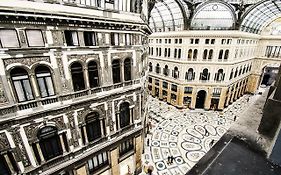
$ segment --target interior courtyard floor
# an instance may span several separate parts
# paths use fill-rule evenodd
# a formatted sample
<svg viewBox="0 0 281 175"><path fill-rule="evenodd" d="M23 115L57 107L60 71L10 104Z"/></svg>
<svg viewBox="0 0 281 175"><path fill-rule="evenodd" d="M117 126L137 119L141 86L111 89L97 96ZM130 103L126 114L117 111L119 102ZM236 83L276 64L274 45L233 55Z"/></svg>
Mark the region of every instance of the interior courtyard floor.
<svg viewBox="0 0 281 175"><path fill-rule="evenodd" d="M260 95L244 95L237 100L221 112L214 111L178 109L166 103L152 97L149 97L148 101L149 107L149 118L152 128L146 138L144 153L142 158L144 167L144 175L148 167L153 167L152 175L177 175L186 174L210 149L234 123L235 121L239 120L239 115L255 102ZM173 156L174 160L172 164L168 164L168 156Z"/></svg>

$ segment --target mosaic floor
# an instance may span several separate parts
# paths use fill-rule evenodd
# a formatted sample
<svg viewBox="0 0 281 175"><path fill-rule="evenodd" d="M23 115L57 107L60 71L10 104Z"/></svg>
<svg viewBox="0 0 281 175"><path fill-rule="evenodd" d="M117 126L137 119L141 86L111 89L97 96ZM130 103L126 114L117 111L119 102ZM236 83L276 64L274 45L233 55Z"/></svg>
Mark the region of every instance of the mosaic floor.
<svg viewBox="0 0 281 175"><path fill-rule="evenodd" d="M243 112L247 107L251 103L256 99L251 96L249 102L247 102L248 94L239 99L234 103L222 112L207 111L201 110L179 110L165 103L151 97L149 99L150 103L149 111L149 115L152 126L151 134L148 134L145 145L145 152L143 155L143 162L145 166L154 166L153 175L179 175L187 173L205 154L220 138L228 129L234 121L238 118L237 114ZM173 156L175 161L171 164L168 164L168 156Z"/></svg>

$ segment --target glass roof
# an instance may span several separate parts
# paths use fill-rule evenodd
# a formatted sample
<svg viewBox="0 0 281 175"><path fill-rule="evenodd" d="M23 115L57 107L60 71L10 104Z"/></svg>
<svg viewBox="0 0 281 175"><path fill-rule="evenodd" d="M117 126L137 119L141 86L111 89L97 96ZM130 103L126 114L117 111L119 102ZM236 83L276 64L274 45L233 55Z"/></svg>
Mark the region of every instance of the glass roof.
<svg viewBox="0 0 281 175"><path fill-rule="evenodd" d="M186 14L188 15L188 8L184 1L182 0L161 0L163 1L158 1L151 12L151 16L150 21L149 19L151 29L156 32L171 31L176 31L183 30L184 28L184 19L183 15Z"/></svg>
<svg viewBox="0 0 281 175"><path fill-rule="evenodd" d="M241 25L241 29L240 30L248 32L260 34L264 28L266 26L277 18L280 17L281 17L281 1L264 1L261 3L259 3L250 9L249 10L244 17Z"/></svg>
<svg viewBox="0 0 281 175"><path fill-rule="evenodd" d="M235 21L234 12L226 5L221 3L217 3L215 2L213 3L209 3L205 5L205 4L201 7L199 7L193 18L191 25L192 30L193 29L212 29L210 30L217 29L230 29L234 27Z"/></svg>

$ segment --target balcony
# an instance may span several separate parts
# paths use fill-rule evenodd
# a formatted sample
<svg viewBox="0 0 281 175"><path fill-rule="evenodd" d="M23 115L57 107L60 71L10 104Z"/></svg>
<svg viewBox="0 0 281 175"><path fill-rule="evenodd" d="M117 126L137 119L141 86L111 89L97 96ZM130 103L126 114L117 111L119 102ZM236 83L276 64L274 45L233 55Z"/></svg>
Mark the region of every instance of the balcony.
<svg viewBox="0 0 281 175"><path fill-rule="evenodd" d="M44 98L34 100L20 103L18 103L8 106L4 106L0 108L0 116L11 115L12 113L16 113L17 111L21 111L29 109L42 108L45 106L52 104L58 103L63 104L63 102L71 100L73 101L78 100L82 98L85 98L94 96L98 95L98 93L102 92L106 92L110 91L114 89L123 88L129 88L133 86L133 85L140 84L140 79L135 79L137 80L132 80L119 83L108 86L93 88L71 93Z"/></svg>

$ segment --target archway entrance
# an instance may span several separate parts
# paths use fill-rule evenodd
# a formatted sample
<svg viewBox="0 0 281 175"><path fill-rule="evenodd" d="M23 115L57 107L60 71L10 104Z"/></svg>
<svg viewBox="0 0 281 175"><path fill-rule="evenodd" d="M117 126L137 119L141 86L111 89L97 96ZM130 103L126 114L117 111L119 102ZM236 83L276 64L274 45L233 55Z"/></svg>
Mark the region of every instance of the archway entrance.
<svg viewBox="0 0 281 175"><path fill-rule="evenodd" d="M206 91L202 90L197 93L196 102L195 108L204 108L205 101L206 97Z"/></svg>

